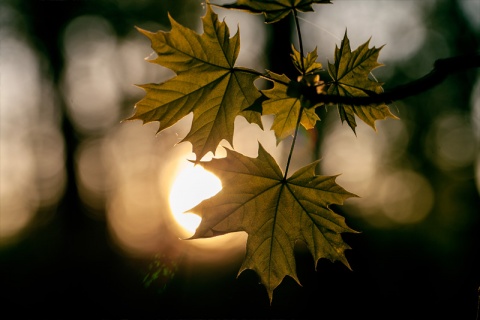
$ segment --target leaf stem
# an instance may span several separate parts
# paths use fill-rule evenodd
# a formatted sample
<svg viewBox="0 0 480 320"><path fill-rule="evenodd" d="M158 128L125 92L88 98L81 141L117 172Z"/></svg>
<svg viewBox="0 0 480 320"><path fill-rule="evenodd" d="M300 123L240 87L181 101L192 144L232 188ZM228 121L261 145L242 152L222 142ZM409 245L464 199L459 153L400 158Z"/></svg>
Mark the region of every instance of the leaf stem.
<svg viewBox="0 0 480 320"><path fill-rule="evenodd" d="M294 148L299 129L300 122L302 117L303 110L304 108L302 104L299 111L299 115L297 120L294 134L288 158L285 170L284 179L288 178L287 177L288 172L291 160L293 153Z"/></svg>
<svg viewBox="0 0 480 320"><path fill-rule="evenodd" d="M295 24L297 32L299 44L300 52L301 58L300 56L302 71L302 76L306 75L305 74L304 57L303 43L301 33L298 16L297 11L298 10L293 9Z"/></svg>
<svg viewBox="0 0 480 320"><path fill-rule="evenodd" d="M294 134L289 153L285 170L284 179L287 179L288 172L292 157L295 144L299 129L304 107L301 102L297 120ZM300 53L301 57L300 58L301 62L302 74L303 77L305 75L304 56L303 44L300 27L297 12L295 9L293 9L295 24L297 31L299 43ZM299 98L302 99L302 97Z"/></svg>

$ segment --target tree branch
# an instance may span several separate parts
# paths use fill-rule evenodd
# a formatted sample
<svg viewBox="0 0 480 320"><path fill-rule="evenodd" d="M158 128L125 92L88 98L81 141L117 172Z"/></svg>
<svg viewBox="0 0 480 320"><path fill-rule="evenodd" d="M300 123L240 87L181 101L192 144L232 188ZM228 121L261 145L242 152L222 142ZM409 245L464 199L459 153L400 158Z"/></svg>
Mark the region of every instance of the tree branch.
<svg viewBox="0 0 480 320"><path fill-rule="evenodd" d="M317 94L314 87L304 87L302 93L306 99L310 100L314 105L318 103L330 103L337 104L337 103L350 105L361 106L384 103L388 104L394 101L403 99L426 91L436 86L445 80L449 75L471 69L480 67L480 54L468 55L436 60L432 71L426 75L416 80L393 88L379 94L369 92L369 96L358 97L350 96L339 96L333 95Z"/></svg>

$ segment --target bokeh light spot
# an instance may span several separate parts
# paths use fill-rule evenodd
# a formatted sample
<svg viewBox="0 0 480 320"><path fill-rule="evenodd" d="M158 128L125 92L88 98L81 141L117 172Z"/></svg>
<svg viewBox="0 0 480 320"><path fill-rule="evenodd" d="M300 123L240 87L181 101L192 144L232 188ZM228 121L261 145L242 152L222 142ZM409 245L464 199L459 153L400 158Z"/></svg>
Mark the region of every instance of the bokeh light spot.
<svg viewBox="0 0 480 320"><path fill-rule="evenodd" d="M400 171L385 175L378 189L379 190L378 199L382 210L386 216L395 222L403 224L416 223L422 221L428 214L432 208L434 201L434 192L429 182L421 175L409 170L398 170Z"/></svg>
<svg viewBox="0 0 480 320"><path fill-rule="evenodd" d="M65 181L63 138L54 117L56 107L52 91L52 83L42 67L43 58L34 48L18 27L17 22L23 19L22 15L1 4L0 41L0 154L0 246L12 244L21 239L28 229L33 226L33 222L44 222L50 219L52 214L45 214L38 218L38 209L54 207L62 195Z"/></svg>
<svg viewBox="0 0 480 320"><path fill-rule="evenodd" d="M121 91L117 83L115 70L120 65L116 59L111 58L116 55L117 45L116 37L109 22L100 16L82 16L73 20L67 27L64 34L65 50L67 63L63 81L63 86L70 116L77 130L86 133L93 133L105 130L110 127L120 119Z"/></svg>
<svg viewBox="0 0 480 320"><path fill-rule="evenodd" d="M458 113L449 113L441 117L436 120L431 129L425 145L431 159L439 168L446 171L463 168L471 165L474 163L477 146L476 141L471 137L474 137L474 130L468 118Z"/></svg>
<svg viewBox="0 0 480 320"><path fill-rule="evenodd" d="M426 29L423 23L423 13L426 1L401 1L377 0L375 1L337 1L334 6L326 6L312 14L306 15L302 22L302 33L306 34L304 44L309 51L315 47L322 48L332 48L331 52L332 56L326 57L332 62L334 45L339 45L344 33L348 30L348 36L352 41L351 45L353 49L365 41L371 38L370 45L378 47L389 44L382 49L382 60L399 60L406 59L415 53L422 44L426 37ZM373 37L371 30L375 30Z"/></svg>

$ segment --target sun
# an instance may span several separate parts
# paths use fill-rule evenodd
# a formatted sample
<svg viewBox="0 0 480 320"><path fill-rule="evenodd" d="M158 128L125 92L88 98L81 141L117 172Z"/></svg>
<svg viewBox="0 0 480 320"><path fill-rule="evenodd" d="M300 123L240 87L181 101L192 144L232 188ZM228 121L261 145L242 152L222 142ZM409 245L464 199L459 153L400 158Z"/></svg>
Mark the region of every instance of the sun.
<svg viewBox="0 0 480 320"><path fill-rule="evenodd" d="M191 163L187 163L178 173L174 178L170 191L169 200L171 211L176 222L184 229L185 233L193 234L200 223L201 219L199 216L192 213L188 213L188 210L192 208L202 201L213 196L222 189L222 185L220 179L210 172L205 170L200 165L195 166Z"/></svg>

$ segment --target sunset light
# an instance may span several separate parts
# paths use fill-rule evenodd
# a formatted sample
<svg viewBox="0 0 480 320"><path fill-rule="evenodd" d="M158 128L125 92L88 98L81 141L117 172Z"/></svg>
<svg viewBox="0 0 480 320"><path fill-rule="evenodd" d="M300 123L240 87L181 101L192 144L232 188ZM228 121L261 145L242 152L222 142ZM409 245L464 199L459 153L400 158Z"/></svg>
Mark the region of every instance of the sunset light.
<svg viewBox="0 0 480 320"><path fill-rule="evenodd" d="M195 166L191 164L180 171L174 180L170 191L169 200L171 210L175 220L187 233L193 234L200 223L201 219L199 216L187 211L195 206L202 201L213 196L220 191L222 187L221 182L218 177L199 166Z"/></svg>

